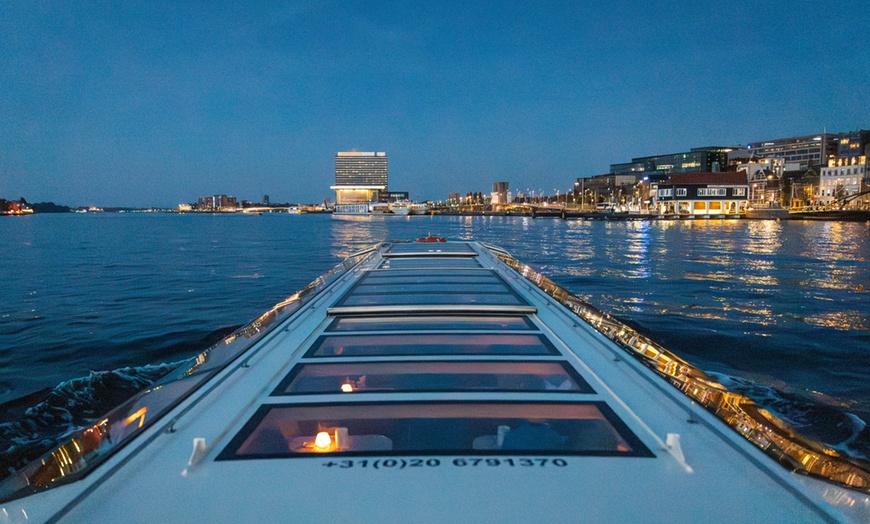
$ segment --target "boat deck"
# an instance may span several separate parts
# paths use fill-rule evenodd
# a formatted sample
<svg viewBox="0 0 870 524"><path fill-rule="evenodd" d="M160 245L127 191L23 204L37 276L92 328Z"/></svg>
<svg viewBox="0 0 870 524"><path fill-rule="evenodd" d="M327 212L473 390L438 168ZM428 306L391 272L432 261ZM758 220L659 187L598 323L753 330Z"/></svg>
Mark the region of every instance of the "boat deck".
<svg viewBox="0 0 870 524"><path fill-rule="evenodd" d="M109 516L133 522L177 521L488 522L829 522L870 520L870 497L865 493L790 472L570 309L541 290L539 274L505 264L506 253L474 242L386 244L358 256L305 293L297 294L221 344L245 344L244 350L202 363L156 389L172 389L210 369L197 388L187 390L154 421L147 395L110 419L115 443L135 433L92 470L69 469L79 480L1 504L7 520L78 522Z"/></svg>

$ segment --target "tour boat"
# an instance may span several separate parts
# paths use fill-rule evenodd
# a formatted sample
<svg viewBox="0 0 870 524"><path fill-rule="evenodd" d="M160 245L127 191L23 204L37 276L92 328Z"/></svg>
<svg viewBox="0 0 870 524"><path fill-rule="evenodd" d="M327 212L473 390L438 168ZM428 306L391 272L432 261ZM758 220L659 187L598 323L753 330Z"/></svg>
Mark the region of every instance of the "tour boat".
<svg viewBox="0 0 870 524"><path fill-rule="evenodd" d="M77 431L48 454L0 481L0 523L11 522L417 522L870 522L870 472L866 464L802 436L744 396L732 392L652 340L581 300L498 247L471 241L439 241L385 242L353 256L84 430Z"/></svg>
<svg viewBox="0 0 870 524"><path fill-rule="evenodd" d="M428 213L429 209L427 204L423 203L418 203L407 201L403 202L395 202L390 204L390 211L395 214L400 215L424 215Z"/></svg>

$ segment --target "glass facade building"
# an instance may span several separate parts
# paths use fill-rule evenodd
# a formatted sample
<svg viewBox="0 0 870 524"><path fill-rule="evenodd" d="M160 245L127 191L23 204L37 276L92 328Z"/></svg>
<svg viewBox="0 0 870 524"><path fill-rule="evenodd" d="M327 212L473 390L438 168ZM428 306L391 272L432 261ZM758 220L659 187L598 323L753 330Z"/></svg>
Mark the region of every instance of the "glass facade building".
<svg viewBox="0 0 870 524"><path fill-rule="evenodd" d="M638 179L652 174L694 172L715 172L723 170L728 162L728 154L733 148L713 147L693 148L689 152L633 158L631 162L626 163L610 164L610 174L626 175L630 174L637 175Z"/></svg>
<svg viewBox="0 0 870 524"><path fill-rule="evenodd" d="M388 191L388 161L386 153L382 152L338 152L335 158L335 185L331 187L336 193L336 204L378 201L380 192Z"/></svg>
<svg viewBox="0 0 870 524"><path fill-rule="evenodd" d="M797 164L799 169L805 170L811 167L816 168L827 165L829 159L837 155L840 138L840 134L832 134L822 133L820 134L769 140L749 143L746 147L746 151L740 154L745 156L761 158L776 158L790 164Z"/></svg>
<svg viewBox="0 0 870 524"><path fill-rule="evenodd" d="M335 186L383 186L385 191L388 186L388 160L385 152L338 152L335 158Z"/></svg>

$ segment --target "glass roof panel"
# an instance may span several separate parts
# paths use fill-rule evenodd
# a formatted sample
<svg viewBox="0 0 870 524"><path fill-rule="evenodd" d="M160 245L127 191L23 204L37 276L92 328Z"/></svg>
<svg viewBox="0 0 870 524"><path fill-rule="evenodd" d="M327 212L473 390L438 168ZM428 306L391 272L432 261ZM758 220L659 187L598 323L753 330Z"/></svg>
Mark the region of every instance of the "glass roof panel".
<svg viewBox="0 0 870 524"><path fill-rule="evenodd" d="M424 361L420 362L395 362L317 363L297 365L280 384L273 395L297 394L354 394L376 392L486 391L491 392L557 392L594 393L591 387L564 362L453 361Z"/></svg>
<svg viewBox="0 0 870 524"><path fill-rule="evenodd" d="M336 306L375 306L398 305L444 305L448 304L463 305L526 305L527 303L514 294L489 294L445 293L433 294L420 293L415 295L397 294L378 294L374 295L358 294L346 295Z"/></svg>
<svg viewBox="0 0 870 524"><path fill-rule="evenodd" d="M654 456L603 402L560 403L484 402L467 403L451 402L414 403L363 403L320 405L263 405L218 457L219 460L313 456L318 455L417 455L421 454L516 455L562 456L569 455L626 456ZM553 466L567 466L563 458L554 458ZM521 458L510 458L519 466Z"/></svg>
<svg viewBox="0 0 870 524"><path fill-rule="evenodd" d="M421 272L414 273L409 274L404 272L396 271L394 274L392 270L375 273L370 273L363 277L360 285L404 283L499 283L504 282L496 276L485 272L477 272L479 275L462 275L458 270L455 275L433 275Z"/></svg>
<svg viewBox="0 0 870 524"><path fill-rule="evenodd" d="M464 253L475 254L475 251L470 247L468 243L451 242L449 243L399 243L393 244L387 252L390 253L417 253L421 252L444 253Z"/></svg>
<svg viewBox="0 0 870 524"><path fill-rule="evenodd" d="M372 270L365 273L362 278L364 279L371 278L393 278L405 276L418 276L423 275L440 277L450 279L458 276L467 277L478 277L490 275L496 276L495 271L484 269L423 269L419 270L415 269L392 269L388 270Z"/></svg>
<svg viewBox="0 0 870 524"><path fill-rule="evenodd" d="M382 317L341 317L334 319L326 331L331 332L364 331L448 330L477 330L481 331L504 330L532 330L535 326L527 319L520 316L416 316L400 317L394 316Z"/></svg>
<svg viewBox="0 0 870 524"><path fill-rule="evenodd" d="M373 284L361 285L353 290L353 295L366 294L416 293L510 293L513 291L502 283L480 284L433 283L423 284Z"/></svg>
<svg viewBox="0 0 870 524"><path fill-rule="evenodd" d="M404 356L441 355L554 355L559 354L553 345L541 335L516 333L506 334L459 334L432 333L428 334L370 334L320 336L305 354L309 357Z"/></svg>
<svg viewBox="0 0 870 524"><path fill-rule="evenodd" d="M367 272L346 294L335 303L336 307L382 306L401 305L500 305L527 305L526 301L517 294L508 284L492 271L448 270L388 270Z"/></svg>
<svg viewBox="0 0 870 524"><path fill-rule="evenodd" d="M418 257L416 258L399 258L385 259L379 268L382 269L409 269L432 268L481 268L480 262L473 258L458 258L454 257L428 258Z"/></svg>

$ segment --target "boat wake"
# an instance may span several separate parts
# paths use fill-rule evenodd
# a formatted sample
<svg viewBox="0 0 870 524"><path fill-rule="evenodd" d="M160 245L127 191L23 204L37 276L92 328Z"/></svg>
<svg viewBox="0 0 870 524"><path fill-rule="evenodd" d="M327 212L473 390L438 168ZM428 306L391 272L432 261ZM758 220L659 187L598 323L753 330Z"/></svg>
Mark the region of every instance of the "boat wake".
<svg viewBox="0 0 870 524"><path fill-rule="evenodd" d="M135 367L128 367L107 371L92 372L87 376L63 382L54 387L0 405L0 451L0 479L48 451L72 432L94 424L99 418L138 392L150 386L183 362ZM856 415L810 401L795 394L785 392L741 378L708 371L710 376L732 391L743 394L790 424L807 437L817 440L857 458L870 459L870 430L865 421Z"/></svg>
<svg viewBox="0 0 870 524"><path fill-rule="evenodd" d="M858 416L827 405L813 402L796 394L785 392L741 378L714 372L706 373L730 390L747 396L760 406L790 424L803 435L826 444L855 458L870 459L870 429L865 421Z"/></svg>
<svg viewBox="0 0 870 524"><path fill-rule="evenodd" d="M181 362L122 368L109 371L92 372L87 376L65 381L58 385L0 405L0 445L0 478L6 477L10 471L21 467L45 453L72 432L94 424L99 418L138 392L146 388L177 367Z"/></svg>

